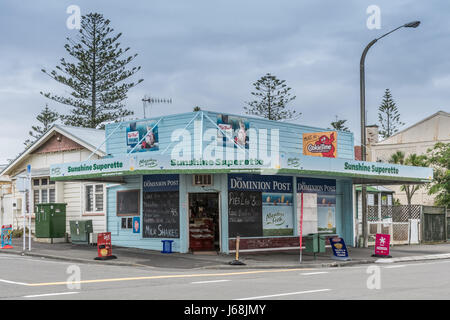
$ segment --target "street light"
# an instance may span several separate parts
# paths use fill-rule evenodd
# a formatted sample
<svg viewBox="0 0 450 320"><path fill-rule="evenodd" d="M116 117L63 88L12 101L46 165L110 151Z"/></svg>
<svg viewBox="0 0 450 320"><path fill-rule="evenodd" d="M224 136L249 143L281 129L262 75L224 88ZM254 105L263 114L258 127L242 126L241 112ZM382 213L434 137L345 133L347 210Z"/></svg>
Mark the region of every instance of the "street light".
<svg viewBox="0 0 450 320"><path fill-rule="evenodd" d="M416 28L420 25L420 21L412 21L414 22L407 23L390 31L387 33L371 41L365 48L362 54L360 62L360 101L361 123L361 155L362 161L366 161L366 136L365 131L366 127L365 110L365 72L364 68L365 62L365 58L369 49L379 40L399 29L404 27L407 28ZM362 210L362 221L363 225L362 228L364 241L363 247L367 247L368 242L367 217L367 209L366 188L365 184L361 184Z"/></svg>

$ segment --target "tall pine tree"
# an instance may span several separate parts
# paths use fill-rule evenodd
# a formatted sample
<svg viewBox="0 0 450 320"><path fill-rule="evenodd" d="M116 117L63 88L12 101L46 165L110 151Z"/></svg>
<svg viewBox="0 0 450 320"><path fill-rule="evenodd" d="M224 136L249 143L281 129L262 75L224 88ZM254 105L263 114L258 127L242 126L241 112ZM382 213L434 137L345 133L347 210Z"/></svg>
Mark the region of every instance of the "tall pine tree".
<svg viewBox="0 0 450 320"><path fill-rule="evenodd" d="M348 132L350 131L348 127L345 126L345 122L348 120L338 120L338 116L334 116L336 117L336 120L332 122L331 123L332 128L335 130L341 131Z"/></svg>
<svg viewBox="0 0 450 320"><path fill-rule="evenodd" d="M41 112L36 118L40 125L32 126L32 130L29 131L30 139L29 137L24 143L27 149L35 141L45 134L59 118L59 114L56 111L52 110L46 105L44 109Z"/></svg>
<svg viewBox="0 0 450 320"><path fill-rule="evenodd" d="M263 76L253 84L255 91L250 93L257 99L250 102L246 102L247 106L243 106L247 114L248 114L261 116L270 120L288 120L300 115L294 110L288 110L287 107L288 103L294 100L296 96L291 97L290 88L285 84L285 80L280 80L276 77L268 73L264 76Z"/></svg>
<svg viewBox="0 0 450 320"><path fill-rule="evenodd" d="M399 127L405 124L400 121L400 114L394 101L391 94L389 89L386 89L383 98L382 103L379 108L378 119L379 117L380 128L379 133L384 139L389 137L399 131Z"/></svg>
<svg viewBox="0 0 450 320"><path fill-rule="evenodd" d="M127 96L128 90L140 83L143 79L133 82L125 81L139 71L140 67L127 68L128 64L136 58L137 54L126 57L129 47L122 49L118 41L123 33L113 34L114 30L110 26L110 20L106 19L100 13L91 13L82 17L79 37L75 40L68 38L65 48L69 55L73 58L74 62L70 62L63 58L60 61L60 65L54 70L49 72L44 69L42 71L58 82L70 88L70 96L64 96L48 93L42 93L45 97L66 105L73 107L68 115L62 115L61 118L65 124L82 127L97 128L104 126L105 122L118 121L134 113L126 109L123 103Z"/></svg>

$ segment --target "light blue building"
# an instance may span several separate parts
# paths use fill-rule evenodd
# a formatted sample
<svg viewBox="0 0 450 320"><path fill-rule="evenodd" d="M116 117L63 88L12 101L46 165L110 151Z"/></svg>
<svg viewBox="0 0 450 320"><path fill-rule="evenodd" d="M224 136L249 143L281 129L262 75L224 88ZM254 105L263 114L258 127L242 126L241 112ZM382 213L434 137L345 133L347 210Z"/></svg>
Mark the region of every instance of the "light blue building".
<svg viewBox="0 0 450 320"><path fill-rule="evenodd" d="M227 254L234 250L236 237L240 237L240 249L247 250L298 248L300 234L319 232L342 237L348 245L355 245L353 185L362 183L373 184L431 181L432 169L358 161L354 160L354 139L351 133L245 116L202 111L125 122L108 124L105 131L106 157L99 160L56 165L51 166L51 180L94 180L107 182L107 231L111 233L113 245L158 250L162 250L162 240L173 240L173 251L185 253L198 250L219 251Z"/></svg>

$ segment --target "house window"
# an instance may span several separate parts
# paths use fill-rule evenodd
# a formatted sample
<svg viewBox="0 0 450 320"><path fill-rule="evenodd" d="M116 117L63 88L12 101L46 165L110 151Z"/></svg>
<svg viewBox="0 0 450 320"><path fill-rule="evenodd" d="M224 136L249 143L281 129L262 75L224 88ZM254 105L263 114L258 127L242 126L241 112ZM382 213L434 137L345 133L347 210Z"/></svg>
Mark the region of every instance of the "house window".
<svg viewBox="0 0 450 320"><path fill-rule="evenodd" d="M104 188L103 184L92 184L90 185L86 185L85 188L85 211L88 213L103 213L104 209Z"/></svg>
<svg viewBox="0 0 450 320"><path fill-rule="evenodd" d="M32 180L33 196L33 200L35 205L41 203L54 203L56 200L56 195L55 182L48 179L50 178L36 178Z"/></svg>

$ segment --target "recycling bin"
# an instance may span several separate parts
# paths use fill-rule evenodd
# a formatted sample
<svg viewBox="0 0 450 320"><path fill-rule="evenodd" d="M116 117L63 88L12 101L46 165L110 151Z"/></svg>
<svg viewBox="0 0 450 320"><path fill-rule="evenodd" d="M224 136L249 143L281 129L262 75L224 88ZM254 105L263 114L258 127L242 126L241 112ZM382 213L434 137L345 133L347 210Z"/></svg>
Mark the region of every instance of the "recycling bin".
<svg viewBox="0 0 450 320"><path fill-rule="evenodd" d="M164 240L160 241L163 243L163 251L160 252L164 253L172 253L172 246L173 240Z"/></svg>
<svg viewBox="0 0 450 320"><path fill-rule="evenodd" d="M305 236L305 251L316 254L314 253L325 253L325 244L326 240L325 235L322 235L318 233L312 233Z"/></svg>
<svg viewBox="0 0 450 320"><path fill-rule="evenodd" d="M43 203L36 205L35 216L35 232L37 238L64 238L66 233L66 203Z"/></svg>
<svg viewBox="0 0 450 320"><path fill-rule="evenodd" d="M69 222L70 226L70 230L71 242L74 244L89 244L89 241L90 235L93 231L93 225L92 220L73 220Z"/></svg>

